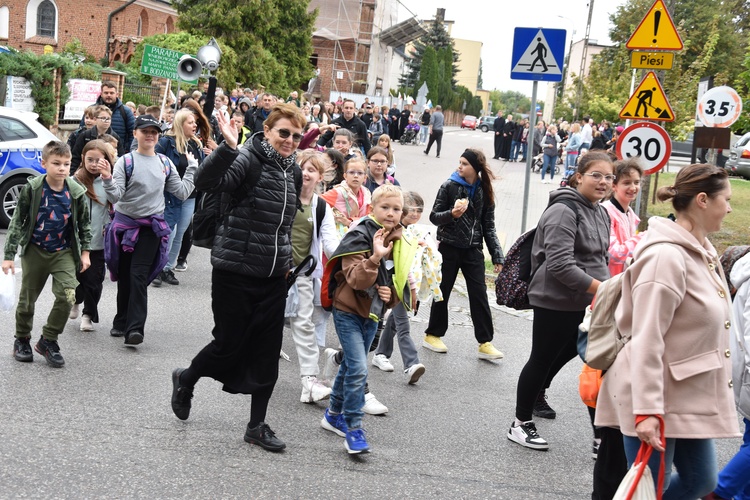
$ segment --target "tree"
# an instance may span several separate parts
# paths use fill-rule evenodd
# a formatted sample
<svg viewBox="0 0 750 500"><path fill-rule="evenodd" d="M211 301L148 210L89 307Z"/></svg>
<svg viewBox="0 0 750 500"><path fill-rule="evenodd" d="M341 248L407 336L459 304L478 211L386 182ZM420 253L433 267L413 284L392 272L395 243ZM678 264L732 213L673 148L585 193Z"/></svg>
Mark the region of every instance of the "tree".
<svg viewBox="0 0 750 500"><path fill-rule="evenodd" d="M530 98L520 92L514 91L502 91L494 90L490 92L490 98L492 105L493 114L497 113L497 111L501 111L505 114L510 113L519 113L528 114L530 110L531 104Z"/></svg>
<svg viewBox="0 0 750 500"><path fill-rule="evenodd" d="M282 94L299 87L314 74L309 59L312 52L312 36L317 10L307 13L309 0L182 0L172 3L180 15L178 23L181 29L201 37L214 37L236 52L238 60L236 70L237 80L248 85L262 84L271 92Z"/></svg>
<svg viewBox="0 0 750 500"><path fill-rule="evenodd" d="M424 54L427 47L431 47L436 51L445 48L449 48L451 53L452 61L451 75L455 75L458 70L457 64L459 60L459 56L453 45L453 42L442 23L433 21L427 34L414 43L413 50L408 54L407 65L407 75L401 77L399 82L401 86L409 87L418 80ZM457 81L452 78L450 82L452 88L456 87Z"/></svg>
<svg viewBox="0 0 750 500"><path fill-rule="evenodd" d="M438 65L437 54L434 48L430 46L426 48L424 54L419 76L414 88L417 89L421 88L422 83L427 83L428 90L427 99L433 101L433 103L438 103Z"/></svg>
<svg viewBox="0 0 750 500"><path fill-rule="evenodd" d="M131 60L127 65L131 74L138 73L141 65L145 44L195 55L199 49L209 41L204 37L195 36L183 31L178 33L160 34L146 37L138 44ZM240 77L238 59L235 51L219 41L219 46L222 51L222 55L218 71L216 76L220 86L231 89L235 87L235 82L240 81ZM143 83L151 83L152 76L138 74L138 79Z"/></svg>
<svg viewBox="0 0 750 500"><path fill-rule="evenodd" d="M482 61L480 57L480 63L479 67L477 83L477 88L482 90L483 86L483 74Z"/></svg>

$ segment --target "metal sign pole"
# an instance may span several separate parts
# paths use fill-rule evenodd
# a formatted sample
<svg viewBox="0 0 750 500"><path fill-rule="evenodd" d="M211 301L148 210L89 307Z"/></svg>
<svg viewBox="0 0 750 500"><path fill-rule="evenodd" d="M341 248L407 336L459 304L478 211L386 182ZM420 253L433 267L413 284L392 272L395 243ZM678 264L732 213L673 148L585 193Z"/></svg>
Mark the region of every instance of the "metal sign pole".
<svg viewBox="0 0 750 500"><path fill-rule="evenodd" d="M526 165L523 200L522 220L521 233L526 232L527 225L528 203L530 187L531 169L534 154L534 140L536 121L536 105L538 81L534 80L533 85L531 101L530 118L530 125L529 132L527 136L527 146Z"/></svg>

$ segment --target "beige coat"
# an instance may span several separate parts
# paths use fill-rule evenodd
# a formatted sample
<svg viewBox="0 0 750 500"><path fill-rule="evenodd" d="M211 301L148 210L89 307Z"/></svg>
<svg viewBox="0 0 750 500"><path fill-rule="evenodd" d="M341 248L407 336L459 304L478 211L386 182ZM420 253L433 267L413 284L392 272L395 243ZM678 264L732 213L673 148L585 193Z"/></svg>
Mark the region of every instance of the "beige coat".
<svg viewBox="0 0 750 500"><path fill-rule="evenodd" d="M689 232L670 220L654 217L649 220L649 229L634 253L635 261L623 277L623 296L616 312L617 325L622 332L633 335L604 377L597 403L596 425L620 428L623 434L635 437L635 415L664 415L666 437L706 439L740 436L733 398L729 346L731 307L728 290L715 249L707 240L702 247Z"/></svg>

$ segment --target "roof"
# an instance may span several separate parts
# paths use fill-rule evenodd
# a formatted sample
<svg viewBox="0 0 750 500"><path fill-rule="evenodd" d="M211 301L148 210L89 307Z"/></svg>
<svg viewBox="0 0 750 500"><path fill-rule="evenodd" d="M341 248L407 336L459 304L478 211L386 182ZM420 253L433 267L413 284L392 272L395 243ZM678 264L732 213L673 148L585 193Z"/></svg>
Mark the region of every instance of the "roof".
<svg viewBox="0 0 750 500"><path fill-rule="evenodd" d="M416 17L412 18L394 25L380 32L379 36L381 43L394 47L402 46L427 34L427 30Z"/></svg>

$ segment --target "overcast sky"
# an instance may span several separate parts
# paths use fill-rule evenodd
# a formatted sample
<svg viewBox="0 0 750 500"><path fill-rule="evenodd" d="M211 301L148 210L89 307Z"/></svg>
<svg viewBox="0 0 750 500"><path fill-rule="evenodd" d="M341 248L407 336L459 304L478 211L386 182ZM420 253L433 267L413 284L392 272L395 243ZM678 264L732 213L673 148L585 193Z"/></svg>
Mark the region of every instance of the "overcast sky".
<svg viewBox="0 0 750 500"><path fill-rule="evenodd" d="M574 42L582 39L585 33L589 4L587 0L428 0L401 0L399 11L399 22L412 17L407 8L421 19L432 20L438 8L446 8L446 19L454 21L452 37L478 41L482 42L483 81L485 89L514 90L530 95L532 90L532 81L510 80L510 69L514 27L538 27L564 29L568 31L566 42L566 55L570 41L570 34L575 29ZM610 28L609 15L626 0L597 0L594 4L590 39L603 43L609 43L608 33Z"/></svg>

